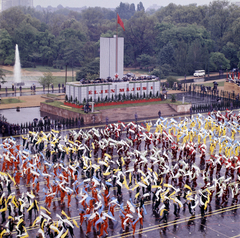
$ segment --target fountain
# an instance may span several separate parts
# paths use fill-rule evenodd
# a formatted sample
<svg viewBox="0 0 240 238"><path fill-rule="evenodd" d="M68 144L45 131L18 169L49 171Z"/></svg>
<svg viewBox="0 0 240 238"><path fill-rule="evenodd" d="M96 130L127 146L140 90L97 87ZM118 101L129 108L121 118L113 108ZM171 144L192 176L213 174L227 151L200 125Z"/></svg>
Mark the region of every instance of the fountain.
<svg viewBox="0 0 240 238"><path fill-rule="evenodd" d="M21 69L20 58L19 53L18 46L16 43L15 54L15 58L14 73L14 85L19 86L23 86L24 84L25 83L21 82Z"/></svg>

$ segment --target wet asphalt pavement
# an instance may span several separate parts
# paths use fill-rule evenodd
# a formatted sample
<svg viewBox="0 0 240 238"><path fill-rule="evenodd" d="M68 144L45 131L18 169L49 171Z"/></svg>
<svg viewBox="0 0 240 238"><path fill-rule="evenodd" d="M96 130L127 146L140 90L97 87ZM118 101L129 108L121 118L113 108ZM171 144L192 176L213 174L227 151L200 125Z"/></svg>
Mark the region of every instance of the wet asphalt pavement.
<svg viewBox="0 0 240 238"><path fill-rule="evenodd" d="M180 209L179 217L176 217L173 213L173 204L171 204L167 222L159 221L160 217L153 214L152 207L152 201L145 201L146 214L144 216L143 228L140 228L140 224L138 222L136 229L135 237L143 238L144 237L178 237L182 238L189 237L233 237L231 238L240 237L240 221L239 212L240 204L234 205L230 197L226 207L221 207L217 205L214 197L210 207L208 206L205 216L201 218L201 214L199 206L196 207L195 215L191 215L188 210L188 207ZM63 210L70 217L75 219L79 223L79 199L73 195L71 201L71 207L67 208L67 199L65 196L65 203L61 204L60 201L60 194L58 197L54 198L50 209L52 220L57 221L56 214L60 214ZM119 209L116 209L115 216L116 221L110 221L108 230L109 232L109 237L133 237L131 226L126 228L125 232L122 231L121 224L119 217ZM22 179L19 189L11 188L15 192L17 196L21 196L22 193L31 192L32 185L26 185L26 179ZM28 218L28 215L26 211L25 216L26 227L30 238L31 237L35 237L39 227L31 227L30 225L33 221L35 217L34 214L31 222ZM45 206L43 188L47 188L43 180L40 183L40 191L37 197L40 206ZM82 228L74 228L75 237L85 237L86 227L85 221ZM123 188L122 201L125 205L130 195L127 189ZM97 237L97 231L92 230L88 237ZM198 187L203 184L203 180L201 176L198 177ZM116 195L116 188L110 188L111 195ZM199 157L199 153L197 153L196 165L200 165ZM61 132L63 137L68 134L68 130ZM17 142L22 143L22 138L16 138ZM136 193L136 191L132 192L133 199ZM16 232L14 232L12 237L16 237ZM68 163L67 159L64 160L65 164ZM224 175L224 169L220 172ZM174 161L169 161L170 165ZM133 167L131 163L129 167ZM72 186L70 181L69 186ZM141 147L144 147L142 143ZM114 157L116 159L116 153Z"/></svg>

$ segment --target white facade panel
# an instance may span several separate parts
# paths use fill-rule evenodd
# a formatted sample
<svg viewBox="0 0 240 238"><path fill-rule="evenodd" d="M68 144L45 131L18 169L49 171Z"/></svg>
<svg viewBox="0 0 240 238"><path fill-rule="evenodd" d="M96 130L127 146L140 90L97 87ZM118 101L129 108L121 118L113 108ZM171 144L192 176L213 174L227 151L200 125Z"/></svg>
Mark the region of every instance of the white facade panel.
<svg viewBox="0 0 240 238"><path fill-rule="evenodd" d="M76 96L73 98L78 98L78 90L79 88L78 87L74 87L75 95Z"/></svg>
<svg viewBox="0 0 240 238"><path fill-rule="evenodd" d="M116 38L110 38L109 44L110 42L109 49L110 47L109 62L110 60L109 69L109 76L113 79L116 72Z"/></svg>
<svg viewBox="0 0 240 238"><path fill-rule="evenodd" d="M121 78L123 78L124 62L124 38L120 37L118 39L118 62L119 60L118 67L118 72L119 78L123 79Z"/></svg>
<svg viewBox="0 0 240 238"><path fill-rule="evenodd" d="M108 78L106 77L110 76L110 46L109 48L110 42L110 38L106 38L100 37L100 78Z"/></svg>
<svg viewBox="0 0 240 238"><path fill-rule="evenodd" d="M116 73L119 75L119 78L122 78L123 76L124 52L124 38L118 36L117 43L116 42L116 37L112 38L105 38L101 37L100 40L100 78L104 78L105 79L108 77L114 78ZM116 65L116 43L118 45L118 49L117 54L118 55L117 60L117 68Z"/></svg>
<svg viewBox="0 0 240 238"><path fill-rule="evenodd" d="M158 81L150 81L146 82L123 82L106 84L102 84L82 85L79 83L72 82L67 83L66 88L66 94L70 100L71 96L72 96L73 101L77 96L77 100L81 103L83 103L84 99L86 100L92 98L90 99L97 101L99 97L100 98L112 98L112 94L115 99L115 95L123 94L128 95L132 94L133 95L139 95L146 96L150 94L151 91L153 95L156 95L157 91L159 94L161 89L160 86L160 82Z"/></svg>

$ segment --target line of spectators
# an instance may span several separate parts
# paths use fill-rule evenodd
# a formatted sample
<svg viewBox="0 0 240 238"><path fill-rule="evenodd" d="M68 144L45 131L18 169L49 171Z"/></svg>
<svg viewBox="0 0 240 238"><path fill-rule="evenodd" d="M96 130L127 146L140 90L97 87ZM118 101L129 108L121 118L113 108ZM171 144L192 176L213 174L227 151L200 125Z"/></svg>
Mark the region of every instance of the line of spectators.
<svg viewBox="0 0 240 238"><path fill-rule="evenodd" d="M84 125L84 120L83 118L67 119L57 120L53 120L48 117L47 116L38 120L38 118L34 118L32 122L20 125L19 123L16 124L7 122L6 118L0 116L0 123L1 133L3 137L8 136L19 135L27 133L30 131L36 131L34 132L41 131L49 131L53 129L61 130L63 127L68 128L78 127L79 128Z"/></svg>

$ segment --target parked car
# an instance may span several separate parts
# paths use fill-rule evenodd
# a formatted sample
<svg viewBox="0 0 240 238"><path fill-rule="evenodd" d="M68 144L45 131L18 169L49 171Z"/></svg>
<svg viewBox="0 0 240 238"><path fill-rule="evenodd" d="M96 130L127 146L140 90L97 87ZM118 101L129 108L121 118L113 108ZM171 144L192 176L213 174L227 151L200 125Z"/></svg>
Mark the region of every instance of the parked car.
<svg viewBox="0 0 240 238"><path fill-rule="evenodd" d="M131 77L134 78L135 76L136 75L130 72L128 74L127 72L127 77Z"/></svg>
<svg viewBox="0 0 240 238"><path fill-rule="evenodd" d="M204 77L205 75L205 70L195 70L194 74L192 75L195 77Z"/></svg>

